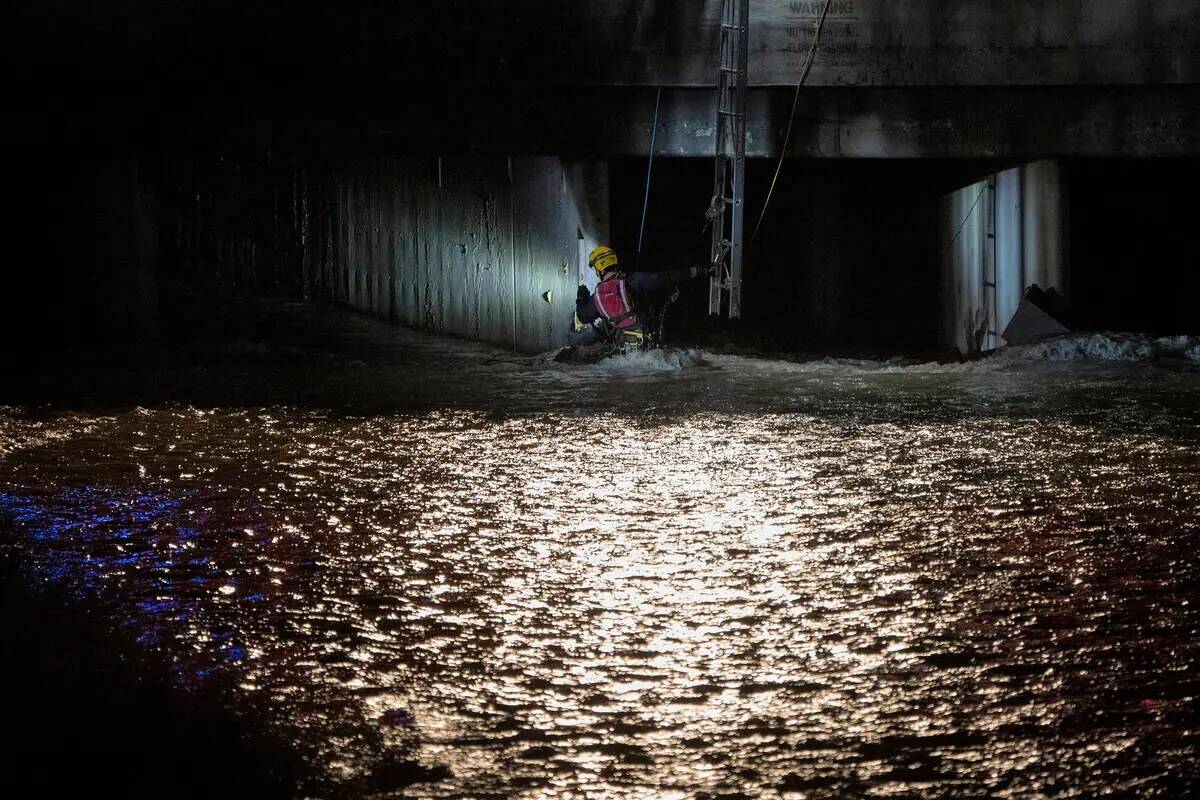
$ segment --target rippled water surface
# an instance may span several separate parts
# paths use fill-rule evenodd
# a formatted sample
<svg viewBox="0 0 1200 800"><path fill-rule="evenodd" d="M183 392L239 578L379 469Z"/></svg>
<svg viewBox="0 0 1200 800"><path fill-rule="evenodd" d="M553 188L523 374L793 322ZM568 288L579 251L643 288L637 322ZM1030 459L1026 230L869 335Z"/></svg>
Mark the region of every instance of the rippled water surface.
<svg viewBox="0 0 1200 800"><path fill-rule="evenodd" d="M535 797L838 796L1186 796L1196 785L1200 541L1200 372L1193 363L1032 363L1016 357L962 367L903 367L841 361L802 364L679 350L597 367L567 367L325 315L330 331L322 346L238 345L224 366L160 376L144 405L0 408L0 515L32 578L66 587L122 621L148 649L168 654L188 691L222 685L222 702L243 703L309 759L308 794Z"/></svg>

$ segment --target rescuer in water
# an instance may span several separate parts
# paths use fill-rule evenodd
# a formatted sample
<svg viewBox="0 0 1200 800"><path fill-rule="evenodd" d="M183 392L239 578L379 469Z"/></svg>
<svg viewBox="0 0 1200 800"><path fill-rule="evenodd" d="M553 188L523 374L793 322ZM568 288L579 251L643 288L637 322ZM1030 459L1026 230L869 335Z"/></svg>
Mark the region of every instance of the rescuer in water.
<svg viewBox="0 0 1200 800"><path fill-rule="evenodd" d="M657 345L658 320L653 318L653 296L693 278L711 274L711 269L700 267L661 272L635 272L627 274L620 269L618 255L608 245L601 245L590 251L589 266L595 270L601 280L592 294L581 285L577 297L574 330L569 338L573 346L584 347L605 343L611 345L613 351L648 349Z"/></svg>

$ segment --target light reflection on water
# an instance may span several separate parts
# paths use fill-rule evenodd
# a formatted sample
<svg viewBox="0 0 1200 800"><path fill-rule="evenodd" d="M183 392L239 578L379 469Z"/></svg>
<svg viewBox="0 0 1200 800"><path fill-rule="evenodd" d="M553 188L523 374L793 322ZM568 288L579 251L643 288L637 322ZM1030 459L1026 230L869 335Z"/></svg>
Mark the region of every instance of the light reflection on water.
<svg viewBox="0 0 1200 800"><path fill-rule="evenodd" d="M513 363L429 372L446 402L354 417L294 406L203 409L166 405L110 413L6 411L1 414L0 502L33 575L93 595L151 646L172 654L182 684L228 683L312 759L314 792L393 791L379 765L397 757L450 768L450 777L405 789L411 796L664 797L740 791L750 796L926 793L1037 796L1063 791L1177 789L1196 770L1195 725L1200 414L1195 373L1059 368L1002 374L876 372L831 364L808 371L709 356L706 366L617 376L611 405L593 401L596 373ZM485 391L498 398L491 409L451 400Z"/></svg>

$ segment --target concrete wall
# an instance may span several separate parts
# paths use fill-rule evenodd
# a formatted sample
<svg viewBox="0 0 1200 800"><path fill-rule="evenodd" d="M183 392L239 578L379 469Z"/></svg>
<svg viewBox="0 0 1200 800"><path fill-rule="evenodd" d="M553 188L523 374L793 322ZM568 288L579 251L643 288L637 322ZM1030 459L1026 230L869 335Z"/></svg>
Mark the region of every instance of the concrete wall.
<svg viewBox="0 0 1200 800"><path fill-rule="evenodd" d="M1007 170L947 195L942 201L940 225L945 253L941 267L941 344L967 352L993 349L1004 344L1000 335L1015 312L1027 287L1034 284L1069 298L1067 195L1060 162L1042 161Z"/></svg>
<svg viewBox="0 0 1200 800"><path fill-rule="evenodd" d="M333 261L318 268L308 283L312 293L419 329L462 336L525 351L542 351L565 343L579 278L580 236L588 249L607 237L606 167L595 163L567 163L557 158L369 158L336 172L336 228Z"/></svg>
<svg viewBox="0 0 1200 800"><path fill-rule="evenodd" d="M233 129L258 138L265 127L336 150L338 136L367 134L396 152L549 155L598 158L647 152L658 83L665 85L657 142L660 155L712 155L719 0L441 0L435 3L298 4L281 15L249 12L245 3L206 3L183 14L174 5L133 0L119 6L93 4L84 18L57 3L30 4L14 28L10 60L14 65L13 129L34 141L77 128L85 144L107 136L115 142L191 135L221 138ZM804 157L921 158L1185 157L1199 153L1194 131L1200 128L1200 5L1193 0L836 0L801 98L789 155ZM792 97L822 0L753 0L747 142L749 156L778 156L792 109Z"/></svg>
<svg viewBox="0 0 1200 800"><path fill-rule="evenodd" d="M414 328L490 342L522 351L540 352L565 343L581 273L580 254L608 238L607 165L603 162L571 162L549 157L425 157L372 153L330 161L278 158L265 153L210 156L198 161L168 160L163 181L173 188L166 218L173 235L167 272L183 282L201 280L349 306Z"/></svg>
<svg viewBox="0 0 1200 800"><path fill-rule="evenodd" d="M802 92L787 155L812 158L1005 158L1028 160L1069 156L1098 157L1187 157L1200 153L1194 130L1200 129L1200 84L1145 87L995 87L807 88ZM645 156L649 149L656 90L602 88L581 89L561 97L545 90L529 93L515 110L494 97L460 96L471 117L492 125L487 147L513 151ZM703 89L665 88L655 143L657 155L712 157L715 111L713 91ZM748 97L747 152L750 157L779 157L794 94L790 89L754 89ZM445 138L466 147L468 132L462 127ZM547 106L556 109L554 119L541 124Z"/></svg>
<svg viewBox="0 0 1200 800"><path fill-rule="evenodd" d="M833 0L822 36L822 50L808 81L812 86L1013 85L1171 83L1200 81L1200 12L1192 0L1055 0L1046 3L1023 0ZM603 53L604 59L571 59L567 77L581 83L607 83L692 85L713 83L720 0L705 0L701 3L664 0L586 4L564 21L549 17L548 41L589 40L588 52ZM824 0L751 0L750 83L761 86L793 84L802 68Z"/></svg>
<svg viewBox="0 0 1200 800"><path fill-rule="evenodd" d="M1003 85L1140 84L1200 81L1200 12L1193 0L1054 0L1045 3L1020 0L833 0L822 37L823 57L814 64L810 82L814 85ZM750 79L760 85L793 83L807 53L824 0L753 0L751 14L755 24Z"/></svg>
<svg viewBox="0 0 1200 800"><path fill-rule="evenodd" d="M267 8L254 3L217 1L184 5L138 0L76 8L79 4L43 1L14 13L13 63L84 76L101 69L100 79L129 78L152 69L202 84L206 76L309 82L329 80L328 86L378 80L395 85L419 80L445 86L536 82L569 85L713 85L720 0L441 0L435 3L380 3L373 0ZM809 82L815 86L1126 84L1200 81L1200 11L1191 0L833 0L823 40L825 55L816 62ZM751 0L750 80L753 85L789 85L797 79L823 0Z"/></svg>

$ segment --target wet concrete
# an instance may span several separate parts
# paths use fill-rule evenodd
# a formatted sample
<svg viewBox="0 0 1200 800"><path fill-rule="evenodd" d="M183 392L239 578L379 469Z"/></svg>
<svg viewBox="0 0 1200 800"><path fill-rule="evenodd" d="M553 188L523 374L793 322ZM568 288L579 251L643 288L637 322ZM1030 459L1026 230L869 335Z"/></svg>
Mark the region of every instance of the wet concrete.
<svg viewBox="0 0 1200 800"><path fill-rule="evenodd" d="M133 663L163 663L174 691L211 699L302 759L300 792L320 796L540 797L887 796L1186 796L1196 788L1197 541L1200 520L1200 375L1189 343L1087 342L950 367L827 360L801 363L685 349L579 369L284 302L256 306L255 338L236 338L186 368L27 384L0 412L0 510L6 547L30 587L48 586L129 636L119 651Z"/></svg>

